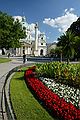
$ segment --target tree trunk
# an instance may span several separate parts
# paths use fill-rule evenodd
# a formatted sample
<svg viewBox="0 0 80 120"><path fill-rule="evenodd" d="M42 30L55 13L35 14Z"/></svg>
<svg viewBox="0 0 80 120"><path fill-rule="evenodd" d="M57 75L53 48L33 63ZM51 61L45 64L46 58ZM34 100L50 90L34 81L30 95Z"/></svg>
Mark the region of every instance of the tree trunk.
<svg viewBox="0 0 80 120"><path fill-rule="evenodd" d="M62 53L60 53L60 62L62 62Z"/></svg>
<svg viewBox="0 0 80 120"><path fill-rule="evenodd" d="M69 64L69 60L70 61L68 56L67 60L67 64Z"/></svg>

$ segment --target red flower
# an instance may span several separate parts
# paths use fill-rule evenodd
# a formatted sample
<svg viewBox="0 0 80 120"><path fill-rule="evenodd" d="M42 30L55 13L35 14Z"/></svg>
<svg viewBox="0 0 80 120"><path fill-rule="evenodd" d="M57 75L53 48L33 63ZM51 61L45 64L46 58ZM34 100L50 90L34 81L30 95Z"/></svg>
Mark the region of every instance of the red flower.
<svg viewBox="0 0 80 120"><path fill-rule="evenodd" d="M69 120L80 120L80 110L75 107L72 103L68 103L62 98L61 98L56 94L46 87L41 81L36 78L35 77L34 73L32 69L28 69L30 70L26 70L25 75L25 79L30 89L35 93L39 100L41 100L42 103L54 114L58 117L60 117L60 119Z"/></svg>

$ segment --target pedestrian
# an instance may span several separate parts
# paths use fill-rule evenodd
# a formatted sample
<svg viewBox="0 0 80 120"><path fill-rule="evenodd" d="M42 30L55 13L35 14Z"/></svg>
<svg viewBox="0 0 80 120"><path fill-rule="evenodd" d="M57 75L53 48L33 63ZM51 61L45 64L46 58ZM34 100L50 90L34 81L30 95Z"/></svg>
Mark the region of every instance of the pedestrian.
<svg viewBox="0 0 80 120"><path fill-rule="evenodd" d="M8 59L10 57L10 53L8 53Z"/></svg>
<svg viewBox="0 0 80 120"><path fill-rule="evenodd" d="M26 61L26 56L27 55L23 54L23 63L27 62Z"/></svg>

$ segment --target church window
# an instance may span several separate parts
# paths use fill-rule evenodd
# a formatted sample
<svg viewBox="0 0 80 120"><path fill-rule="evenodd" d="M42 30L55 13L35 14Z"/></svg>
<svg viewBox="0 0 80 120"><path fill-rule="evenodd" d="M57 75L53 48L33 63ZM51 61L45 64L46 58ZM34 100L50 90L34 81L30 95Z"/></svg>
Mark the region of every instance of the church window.
<svg viewBox="0 0 80 120"><path fill-rule="evenodd" d="M43 43L40 44L43 45Z"/></svg>
<svg viewBox="0 0 80 120"><path fill-rule="evenodd" d="M40 38L43 40L43 37Z"/></svg>

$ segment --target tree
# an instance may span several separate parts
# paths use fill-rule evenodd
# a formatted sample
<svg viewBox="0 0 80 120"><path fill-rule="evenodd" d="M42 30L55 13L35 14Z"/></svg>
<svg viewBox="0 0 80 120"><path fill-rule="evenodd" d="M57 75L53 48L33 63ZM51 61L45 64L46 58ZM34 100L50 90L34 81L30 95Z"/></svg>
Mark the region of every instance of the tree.
<svg viewBox="0 0 80 120"><path fill-rule="evenodd" d="M71 28L68 28L67 32L70 31L75 35L77 40L76 45L76 51L77 55L76 53L77 58L80 58L80 17L76 20L78 21L73 22L70 27Z"/></svg>
<svg viewBox="0 0 80 120"><path fill-rule="evenodd" d="M62 47L61 46L59 47L57 46L56 48L52 48L50 51L50 56L52 57L56 57L60 58L60 62L62 62Z"/></svg>
<svg viewBox="0 0 80 120"><path fill-rule="evenodd" d="M50 55L52 58L55 54L55 49L53 47L50 51Z"/></svg>
<svg viewBox="0 0 80 120"><path fill-rule="evenodd" d="M76 21L71 24L70 28L68 28L67 32L70 31L76 36L80 36L80 17L76 20L78 21Z"/></svg>
<svg viewBox="0 0 80 120"><path fill-rule="evenodd" d="M77 61L79 57L80 59L80 37L79 36L75 36L75 42L76 40L75 47L75 52L76 50L75 58L77 58Z"/></svg>
<svg viewBox="0 0 80 120"><path fill-rule="evenodd" d="M61 46L62 47L62 51L65 56L66 58L67 56L67 63L69 63L70 58L73 58L75 53L75 45L76 41L75 36L72 32L69 31L64 34L59 37L61 38L58 38L58 41L57 46Z"/></svg>
<svg viewBox="0 0 80 120"><path fill-rule="evenodd" d="M55 49L55 53L59 58L60 56L60 62L62 62L62 53L63 55L62 47L60 45L58 48L58 45Z"/></svg>
<svg viewBox="0 0 80 120"><path fill-rule="evenodd" d="M13 17L9 15L6 13L4 13L0 11L0 47L1 49L6 48L6 49L20 47L20 43L19 40L26 37L26 33L24 29L22 27L21 22L20 24L19 20L14 21Z"/></svg>

